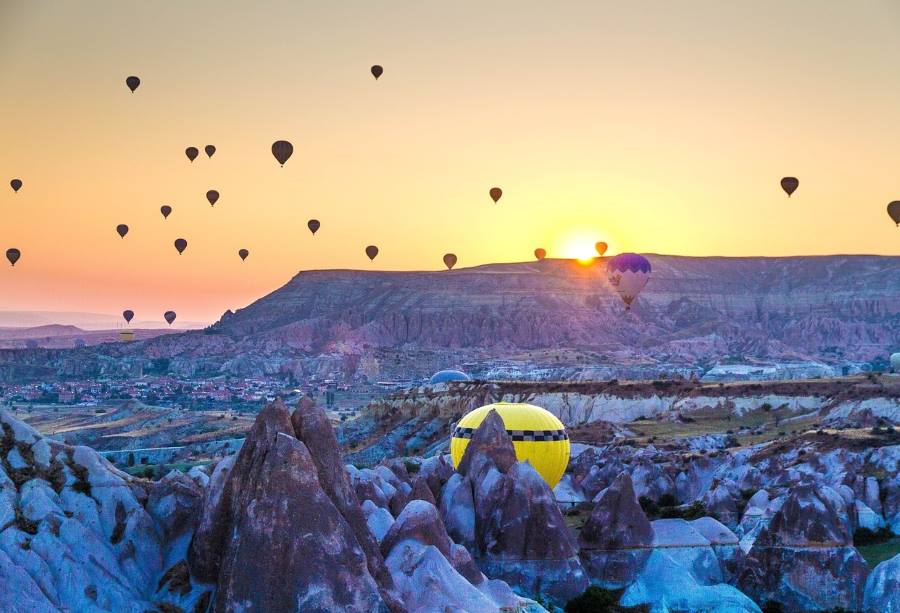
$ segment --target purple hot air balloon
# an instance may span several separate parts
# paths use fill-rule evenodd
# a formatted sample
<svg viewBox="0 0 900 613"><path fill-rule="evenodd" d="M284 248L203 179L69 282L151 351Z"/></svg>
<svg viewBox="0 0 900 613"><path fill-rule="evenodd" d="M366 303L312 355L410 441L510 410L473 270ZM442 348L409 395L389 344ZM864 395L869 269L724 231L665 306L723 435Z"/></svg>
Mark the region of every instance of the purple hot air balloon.
<svg viewBox="0 0 900 613"><path fill-rule="evenodd" d="M123 318L125 319L126 323L130 323L132 320L134 316L134 312L132 310L128 309L128 310L123 311Z"/></svg>
<svg viewBox="0 0 900 613"><path fill-rule="evenodd" d="M175 321L176 317L176 313L173 311L166 311L164 314L164 318L169 325L170 325Z"/></svg>
<svg viewBox="0 0 900 613"><path fill-rule="evenodd" d="M626 305L626 310L630 309L632 303L647 283L651 274L651 264L643 255L632 253L622 253L610 259L607 265L607 276L610 284Z"/></svg>

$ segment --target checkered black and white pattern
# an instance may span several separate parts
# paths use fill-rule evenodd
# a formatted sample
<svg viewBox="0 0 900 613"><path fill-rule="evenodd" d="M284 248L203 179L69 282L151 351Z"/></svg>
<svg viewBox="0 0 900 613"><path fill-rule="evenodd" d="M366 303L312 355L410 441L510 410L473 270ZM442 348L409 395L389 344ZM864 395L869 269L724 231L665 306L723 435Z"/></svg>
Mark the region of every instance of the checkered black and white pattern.
<svg viewBox="0 0 900 613"><path fill-rule="evenodd" d="M563 430L505 430L514 441L553 441L568 440L568 434ZM453 438L471 439L475 429L470 427L456 427L453 432Z"/></svg>

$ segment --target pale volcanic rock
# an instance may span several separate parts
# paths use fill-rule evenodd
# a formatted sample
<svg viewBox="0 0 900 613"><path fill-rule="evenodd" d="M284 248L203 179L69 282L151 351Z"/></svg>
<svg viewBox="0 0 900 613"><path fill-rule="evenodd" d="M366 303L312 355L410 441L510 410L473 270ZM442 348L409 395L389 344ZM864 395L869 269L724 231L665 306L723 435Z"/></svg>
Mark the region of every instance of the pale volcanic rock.
<svg viewBox="0 0 900 613"><path fill-rule="evenodd" d="M900 553L876 566L866 581L863 600L863 610L867 613L900 613Z"/></svg>
<svg viewBox="0 0 900 613"><path fill-rule="evenodd" d="M852 545L851 522L846 501L830 487L804 484L793 487L784 503L758 535L737 578L737 585L760 602L776 599L789 609L808 610L828 609L838 606L852 610L858 609L862 602L863 588L869 570L865 562Z"/></svg>
<svg viewBox="0 0 900 613"><path fill-rule="evenodd" d="M586 589L588 581L577 555L577 549L549 487L529 464L516 462L514 447L500 416L491 410L473 435L458 468L459 478L453 477L446 484L441 498L445 522L452 535L471 551L478 565L487 576L505 581L518 592L533 595L541 594L563 604ZM472 527L474 535L467 534Z"/></svg>
<svg viewBox="0 0 900 613"><path fill-rule="evenodd" d="M368 569L367 558L352 529L322 485L316 463L305 444L294 437L290 414L280 401L269 405L261 412L227 476L217 500L208 500L216 509L207 508L202 521L191 546L191 570L196 574L203 571L205 580L217 582L213 611L248 611L338 609L348 611L372 611L387 608L379 593L379 588ZM337 474L329 473L329 489L335 492L339 486ZM356 509L366 534L373 540L358 505ZM305 426L313 432L314 415ZM256 561L251 566L244 562L249 559ZM335 470L343 470L339 461Z"/></svg>
<svg viewBox="0 0 900 613"><path fill-rule="evenodd" d="M352 529L357 541L364 551L369 571L378 584L384 599L388 602L393 602L394 598L390 593L393 587L392 579L386 568L376 540L369 530L358 499L344 465L339 445L325 411L309 398L305 397L299 403L291 417L291 421L296 437L305 444L315 465L319 481L325 492Z"/></svg>
<svg viewBox="0 0 900 613"><path fill-rule="evenodd" d="M639 504L629 473L621 472L611 485L600 493L593 509L579 536L580 556L586 571L593 581L606 588L613 589L624 587L634 580L649 556L654 535L652 526Z"/></svg>

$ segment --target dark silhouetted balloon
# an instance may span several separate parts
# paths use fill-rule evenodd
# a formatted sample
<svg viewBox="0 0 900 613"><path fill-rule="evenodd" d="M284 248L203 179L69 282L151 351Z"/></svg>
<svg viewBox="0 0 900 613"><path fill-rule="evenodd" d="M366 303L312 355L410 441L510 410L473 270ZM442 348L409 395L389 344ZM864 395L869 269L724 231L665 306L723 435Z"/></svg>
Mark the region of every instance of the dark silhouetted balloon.
<svg viewBox="0 0 900 613"><path fill-rule="evenodd" d="M379 251L378 247L373 245L365 247L365 252L367 256L368 256L370 260L374 260L377 255L378 255Z"/></svg>
<svg viewBox="0 0 900 613"><path fill-rule="evenodd" d="M321 225L318 219L310 219L307 224L309 229L313 235L317 232Z"/></svg>
<svg viewBox="0 0 900 613"><path fill-rule="evenodd" d="M799 186L799 180L794 177L783 177L780 183L782 188L787 194L790 197Z"/></svg>
<svg viewBox="0 0 900 613"><path fill-rule="evenodd" d="M124 238L127 234L129 230L129 227L125 224L119 224L116 228L117 233L119 234L121 238Z"/></svg>
<svg viewBox="0 0 900 613"><path fill-rule="evenodd" d="M195 160L199 154L199 150L195 147L192 146L185 149L185 154L192 163Z"/></svg>
<svg viewBox="0 0 900 613"><path fill-rule="evenodd" d="M546 250L542 248L539 248L535 249L534 254L535 258L540 261L544 259L546 256Z"/></svg>
<svg viewBox="0 0 900 613"><path fill-rule="evenodd" d="M216 147L213 145L206 145L204 149L205 152L210 159L216 152Z"/></svg>
<svg viewBox="0 0 900 613"><path fill-rule="evenodd" d="M502 189L498 187L494 187L489 190L490 197L495 202L493 203L497 203L502 196Z"/></svg>
<svg viewBox="0 0 900 613"><path fill-rule="evenodd" d="M212 207L219 200L219 192L215 190L210 190L206 193L206 197Z"/></svg>
<svg viewBox="0 0 900 613"><path fill-rule="evenodd" d="M187 246L187 242L184 238L179 238L174 241L174 245L179 254L179 255L183 253Z"/></svg>
<svg viewBox="0 0 900 613"><path fill-rule="evenodd" d="M134 316L134 312L131 310L126 310L122 313L124 319L125 319L126 323L130 323L132 320Z"/></svg>
<svg viewBox="0 0 900 613"><path fill-rule="evenodd" d="M137 89L141 82L137 76L130 76L126 78L126 84L133 94L136 89Z"/></svg>
<svg viewBox="0 0 900 613"><path fill-rule="evenodd" d="M160 211L164 218L167 218L172 212L172 207L168 205L165 205L161 206Z"/></svg>
<svg viewBox="0 0 900 613"><path fill-rule="evenodd" d="M900 201L893 201L887 205L887 211L892 220L900 227Z"/></svg>
<svg viewBox="0 0 900 613"><path fill-rule="evenodd" d="M6 257L13 267L21 256L20 250L15 248L11 248L6 251Z"/></svg>
<svg viewBox="0 0 900 613"><path fill-rule="evenodd" d="M376 80L382 75L384 71L382 66L378 65L373 65L371 68L371 72L374 77Z"/></svg>
<svg viewBox="0 0 900 613"><path fill-rule="evenodd" d="M176 317L176 313L173 311L166 311L164 314L164 318L169 325L170 325L175 321Z"/></svg>
<svg viewBox="0 0 900 613"><path fill-rule="evenodd" d="M608 246L606 242L600 241L595 244L595 249L598 254L602 257L606 252L608 250Z"/></svg>
<svg viewBox="0 0 900 613"><path fill-rule="evenodd" d="M288 141L280 140L273 143L271 149L273 155L282 167L288 160L289 160L293 152L293 145Z"/></svg>
<svg viewBox="0 0 900 613"><path fill-rule="evenodd" d="M240 249L238 252L239 257L244 261L248 257L249 253L250 252L246 249Z"/></svg>
<svg viewBox="0 0 900 613"><path fill-rule="evenodd" d="M10 181L10 185L14 192L18 192L20 188L21 188L23 184L21 180L19 179L13 179Z"/></svg>
<svg viewBox="0 0 900 613"><path fill-rule="evenodd" d="M443 256L443 261L448 270L452 269L457 262L457 256L452 253L448 253Z"/></svg>

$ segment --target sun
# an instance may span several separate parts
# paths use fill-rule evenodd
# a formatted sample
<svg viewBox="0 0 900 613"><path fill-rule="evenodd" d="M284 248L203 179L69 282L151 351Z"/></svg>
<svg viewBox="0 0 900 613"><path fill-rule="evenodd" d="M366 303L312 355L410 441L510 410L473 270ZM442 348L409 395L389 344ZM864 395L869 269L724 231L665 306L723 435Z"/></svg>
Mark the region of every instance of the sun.
<svg viewBox="0 0 900 613"><path fill-rule="evenodd" d="M595 244L599 240L596 234L583 231L570 234L563 238L561 247L559 251L563 257L575 259L583 264L590 264L598 255L595 249Z"/></svg>

